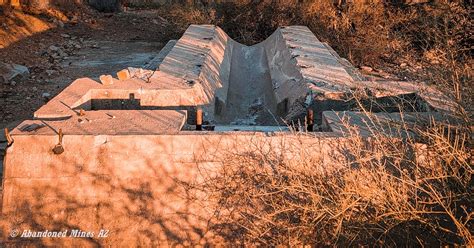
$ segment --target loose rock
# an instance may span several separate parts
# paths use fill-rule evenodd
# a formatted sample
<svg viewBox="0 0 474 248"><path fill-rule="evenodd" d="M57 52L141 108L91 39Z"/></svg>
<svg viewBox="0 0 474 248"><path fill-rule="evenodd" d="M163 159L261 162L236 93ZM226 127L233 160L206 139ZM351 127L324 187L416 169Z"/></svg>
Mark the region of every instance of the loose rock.
<svg viewBox="0 0 474 248"><path fill-rule="evenodd" d="M368 72L372 72L373 70L373 68L368 66L361 66L361 68L360 66L361 70Z"/></svg>
<svg viewBox="0 0 474 248"><path fill-rule="evenodd" d="M124 69L120 71L117 74L118 79L121 80L126 80L131 78L131 77L130 73L128 69Z"/></svg>
<svg viewBox="0 0 474 248"><path fill-rule="evenodd" d="M48 75L49 76L50 76L56 73L56 71L54 70L46 70L46 72Z"/></svg>
<svg viewBox="0 0 474 248"><path fill-rule="evenodd" d="M14 81L18 82L28 78L30 73L27 67L21 65L15 64L9 64L0 62L0 82L4 83Z"/></svg>
<svg viewBox="0 0 474 248"><path fill-rule="evenodd" d="M113 77L110 75L101 75L100 78L101 83L104 85L112 85L113 83Z"/></svg>
<svg viewBox="0 0 474 248"><path fill-rule="evenodd" d="M60 48L54 45L51 45L49 48L49 50L54 51L58 51L59 49Z"/></svg>

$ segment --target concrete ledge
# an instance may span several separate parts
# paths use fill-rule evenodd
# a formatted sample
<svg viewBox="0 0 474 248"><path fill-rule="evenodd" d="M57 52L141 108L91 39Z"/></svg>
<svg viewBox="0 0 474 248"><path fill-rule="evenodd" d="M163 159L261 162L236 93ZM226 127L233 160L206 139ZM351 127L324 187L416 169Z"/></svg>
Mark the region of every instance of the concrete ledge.
<svg viewBox="0 0 474 248"><path fill-rule="evenodd" d="M363 137L371 137L377 135L382 135L390 137L400 138L415 137L415 133L412 131L412 127L421 127L431 125L433 121L448 124L457 124L457 121L449 116L438 112L418 112L396 113L368 113L368 114L360 112L344 111L337 112L333 111L324 111L322 119L323 117L322 127L324 131L334 133L335 135L348 136L359 135Z"/></svg>
<svg viewBox="0 0 474 248"><path fill-rule="evenodd" d="M68 119L55 121L47 120L28 120L23 122L10 133L14 136L21 135L56 135L61 128L64 134L77 135L128 135L159 134L167 134L178 133L185 123L188 113L184 110L173 111L175 110L100 110L98 111L84 111L82 117L79 111ZM28 126L37 125L34 130L28 132Z"/></svg>

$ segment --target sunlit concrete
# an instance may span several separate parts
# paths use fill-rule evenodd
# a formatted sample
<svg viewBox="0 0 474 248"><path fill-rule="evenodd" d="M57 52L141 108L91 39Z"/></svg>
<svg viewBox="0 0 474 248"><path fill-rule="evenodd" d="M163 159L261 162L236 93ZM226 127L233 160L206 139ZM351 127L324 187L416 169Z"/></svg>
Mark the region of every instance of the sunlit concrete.
<svg viewBox="0 0 474 248"><path fill-rule="evenodd" d="M310 165L315 172L332 173L340 169L349 168L352 162L349 150L352 141L344 125L354 125L367 143L366 148L369 152L371 135L365 125L368 120L356 109L354 95L362 92L384 106L373 106L368 101L368 111L407 110L406 117L415 118L410 111L428 112L423 116L430 118L433 111L451 111L456 107L439 92L422 84L413 82L365 81L357 70L325 44L320 42L308 28L300 26L282 27L264 41L252 46L245 46L233 40L220 28L209 25L191 25L180 40L168 43L163 52L142 68L126 68L120 79L107 77L106 84L87 78L76 79L63 91L35 112L33 120L26 120L10 132L13 142L6 150L4 168L1 228L2 239L14 244L24 241L38 245L115 246L168 246L185 243L190 246L216 242L216 236L210 228L214 215L212 198L192 188L222 170L223 164L234 156L250 156L257 153L287 161L295 166ZM102 228L111 231L108 238L82 238L21 240L7 237L12 228L24 229L51 230L78 229L97 232ZM317 124L321 129L314 133L295 132L285 124L292 122L301 131L305 131L305 114L311 108ZM204 110L205 126L215 131L196 131L192 116L198 107ZM406 115L376 113L378 117L388 120L399 120Z"/></svg>

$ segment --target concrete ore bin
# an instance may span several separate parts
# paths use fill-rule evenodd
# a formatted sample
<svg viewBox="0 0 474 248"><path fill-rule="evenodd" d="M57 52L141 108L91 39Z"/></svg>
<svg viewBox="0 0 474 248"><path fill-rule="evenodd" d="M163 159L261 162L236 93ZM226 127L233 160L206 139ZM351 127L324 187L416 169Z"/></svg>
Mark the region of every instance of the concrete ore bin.
<svg viewBox="0 0 474 248"><path fill-rule="evenodd" d="M202 192L189 191L185 185L200 182L217 173L226 159L237 153L243 154L261 151L282 154L285 159L296 166L303 160L316 160L314 170L329 173L348 165L350 158L346 152L352 141L345 137L339 112L322 112L337 109L332 105L341 102L356 89L368 90L377 97L388 97L414 93L430 108L438 109L452 106L436 90L410 82L383 82L363 81L353 75L355 70L315 37L308 28L300 26L282 27L260 44L245 46L234 41L219 28L211 25L191 25L182 36L154 69L147 68L143 73L149 78L134 77L131 69L124 69L129 78L108 80L106 85L87 78L78 79L36 112L33 120L26 120L10 133L14 141L7 150L4 165L3 192L0 227L0 239L7 244L65 245L86 246L108 245L112 246L194 244L216 243L220 240L208 229L212 223L214 201ZM232 130L236 127L249 125L248 121L255 121L249 126L274 125L272 131L252 132L192 132L188 122L192 111L198 107L204 110L204 119L222 130ZM314 108L324 132L306 134L275 131L279 128L286 130L276 118L291 121L294 116L304 115L308 107ZM52 231L66 231L93 237L67 238L28 238L10 237L13 230ZM266 118L254 118L248 115L249 106L261 98L261 112L270 113ZM367 145L370 150L370 135L360 121L352 124L361 130ZM103 106L114 106L118 102L128 102L130 109L113 109ZM64 152L56 154L52 151L60 143ZM358 118L363 114L351 111L346 115ZM100 230L108 230L107 237L98 237ZM403 119L394 114L383 118ZM59 142L59 133L64 134L63 140Z"/></svg>

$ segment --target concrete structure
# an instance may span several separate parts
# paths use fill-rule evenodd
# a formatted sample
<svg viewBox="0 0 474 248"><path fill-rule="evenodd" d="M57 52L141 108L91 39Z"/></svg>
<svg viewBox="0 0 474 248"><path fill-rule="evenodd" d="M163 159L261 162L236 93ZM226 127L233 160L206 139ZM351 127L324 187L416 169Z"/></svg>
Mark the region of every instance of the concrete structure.
<svg viewBox="0 0 474 248"><path fill-rule="evenodd" d="M26 120L10 133L14 143L7 149L4 166L2 214L3 241L12 242L35 242L43 244L118 245L168 245L179 243L202 244L217 241L209 227L213 217L212 204L205 194L192 191L187 186L198 183L218 171L224 159L234 154L258 152L277 154L296 164L301 161L317 160L326 166L315 168L327 174L345 165L350 159L344 150L349 145L342 129L342 111L351 118L348 123L364 129L362 113L353 111L362 107L370 112L431 112L422 114L440 119L455 107L437 91L421 84L405 82L367 82L351 65L313 35L306 27L296 26L280 28L264 42L253 46L245 46L232 40L218 27L206 25L191 25L180 40L170 42L160 55L142 68L128 68L118 74L118 79L104 77L102 83L86 78L78 79L34 114L34 120ZM95 233L93 238L58 238L29 239L7 237L10 230L28 230L45 231L81 230ZM290 131L284 123L303 123L307 109L313 109L317 132L304 134ZM212 131L194 131L196 107L204 110L204 128ZM364 93L367 97L359 104L355 104L354 95ZM107 238L97 237L101 229L110 230Z"/></svg>

